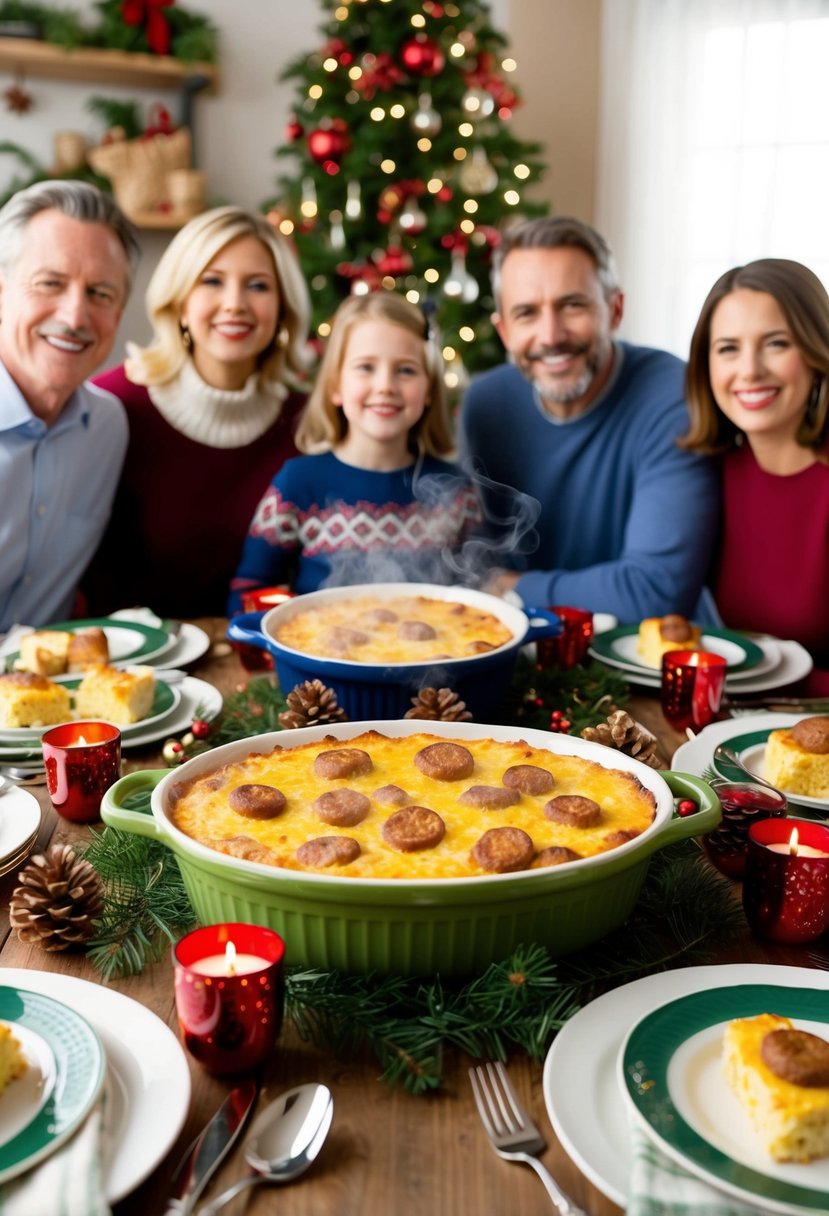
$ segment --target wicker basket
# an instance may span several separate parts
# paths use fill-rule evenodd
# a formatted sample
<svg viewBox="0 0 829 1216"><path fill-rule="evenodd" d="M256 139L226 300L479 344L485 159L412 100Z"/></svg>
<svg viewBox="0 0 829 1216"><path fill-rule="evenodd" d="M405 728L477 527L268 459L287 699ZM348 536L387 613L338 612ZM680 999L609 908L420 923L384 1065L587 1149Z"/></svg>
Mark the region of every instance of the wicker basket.
<svg viewBox="0 0 829 1216"><path fill-rule="evenodd" d="M128 217L152 210L168 200L167 174L173 170L189 168L191 159L191 134L188 128L182 127L169 134L160 134L128 140L114 139L90 150L86 157L94 171L110 179L116 200Z"/></svg>

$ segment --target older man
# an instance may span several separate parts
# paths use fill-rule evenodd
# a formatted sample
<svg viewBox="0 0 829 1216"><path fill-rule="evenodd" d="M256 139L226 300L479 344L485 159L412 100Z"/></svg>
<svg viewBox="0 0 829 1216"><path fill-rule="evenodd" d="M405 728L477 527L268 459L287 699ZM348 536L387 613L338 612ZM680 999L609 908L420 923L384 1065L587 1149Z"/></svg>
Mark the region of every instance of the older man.
<svg viewBox="0 0 829 1216"><path fill-rule="evenodd" d="M123 407L115 397L84 382L109 354L129 291L137 243L131 226L108 195L83 182L41 182L16 194L0 211L0 632L15 622L39 625L69 614L78 580L96 548L108 516L126 448L127 426Z"/></svg>
<svg viewBox="0 0 829 1216"><path fill-rule="evenodd" d="M472 381L460 413L460 444L465 463L481 480L487 512L502 555L488 588L501 593L513 587L527 605L565 604L615 614L623 623L672 612L693 613L707 573L718 513L717 475L709 462L679 450L675 441L687 428L682 362L670 354L617 341L613 336L622 319L624 302L607 244L597 232L577 219L558 217L529 221L508 230L496 255L493 280L497 311L493 319L511 361ZM507 505L503 486L517 492ZM526 520L523 537L514 521Z"/></svg>

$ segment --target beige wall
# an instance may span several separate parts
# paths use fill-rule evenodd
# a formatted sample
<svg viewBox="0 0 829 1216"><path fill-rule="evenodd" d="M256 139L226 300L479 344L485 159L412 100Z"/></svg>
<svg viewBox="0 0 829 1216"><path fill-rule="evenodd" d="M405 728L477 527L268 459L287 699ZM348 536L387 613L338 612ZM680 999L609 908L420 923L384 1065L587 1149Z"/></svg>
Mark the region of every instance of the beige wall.
<svg viewBox="0 0 829 1216"><path fill-rule="evenodd" d="M596 153L598 137L601 0L509 0L506 27L518 69L516 76L524 97L524 104L516 113L513 126L518 137L543 142L549 167L541 183L532 190L535 197L546 200L559 214L573 214L591 222L594 217L596 181Z"/></svg>

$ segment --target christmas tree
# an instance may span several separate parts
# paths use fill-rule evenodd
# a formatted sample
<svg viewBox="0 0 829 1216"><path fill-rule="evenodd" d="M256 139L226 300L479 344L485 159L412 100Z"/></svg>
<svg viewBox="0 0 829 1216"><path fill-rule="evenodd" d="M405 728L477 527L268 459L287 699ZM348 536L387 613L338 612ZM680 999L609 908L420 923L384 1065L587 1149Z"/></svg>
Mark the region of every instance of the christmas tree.
<svg viewBox="0 0 829 1216"><path fill-rule="evenodd" d="M296 110L276 155L295 161L294 174L280 177L278 196L267 204L271 220L294 239L313 297L315 334L320 346L330 330L330 319L340 301L350 293L393 288L437 315L450 388L461 388L468 371L499 363L504 354L488 318L494 307L488 279L492 252L504 224L547 209L524 199L524 189L541 175L540 145L519 141L510 131L510 120L520 100L504 37L491 26L487 5L479 0L320 0L326 13L320 48L287 66L282 78L297 81Z"/></svg>

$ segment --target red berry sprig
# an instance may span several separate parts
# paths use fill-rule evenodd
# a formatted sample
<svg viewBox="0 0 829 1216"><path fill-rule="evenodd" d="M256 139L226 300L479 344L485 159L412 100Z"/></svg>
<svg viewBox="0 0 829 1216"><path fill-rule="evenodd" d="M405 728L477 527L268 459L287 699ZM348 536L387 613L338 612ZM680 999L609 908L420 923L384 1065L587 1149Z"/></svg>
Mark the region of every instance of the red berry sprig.
<svg viewBox="0 0 829 1216"><path fill-rule="evenodd" d="M572 724L570 720L564 716L561 710L552 710L550 717L549 730L554 733L568 733Z"/></svg>
<svg viewBox="0 0 829 1216"><path fill-rule="evenodd" d="M695 813L698 811L698 806L692 799L682 799L677 802L676 810L679 816L682 817L686 817Z"/></svg>
<svg viewBox="0 0 829 1216"><path fill-rule="evenodd" d="M197 718L193 721L190 729L195 739L200 740L204 740L208 738L211 732L211 724L206 720Z"/></svg>

